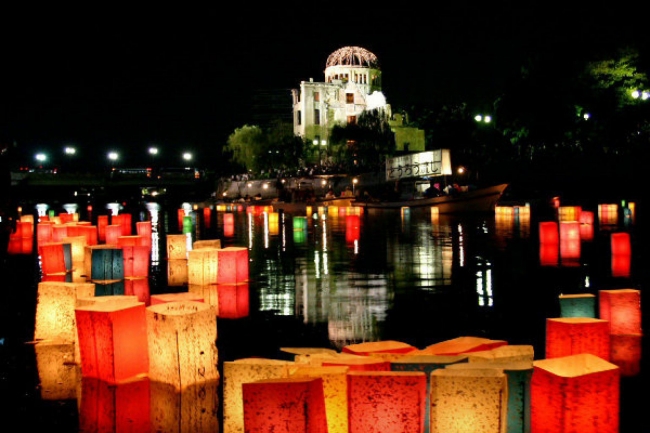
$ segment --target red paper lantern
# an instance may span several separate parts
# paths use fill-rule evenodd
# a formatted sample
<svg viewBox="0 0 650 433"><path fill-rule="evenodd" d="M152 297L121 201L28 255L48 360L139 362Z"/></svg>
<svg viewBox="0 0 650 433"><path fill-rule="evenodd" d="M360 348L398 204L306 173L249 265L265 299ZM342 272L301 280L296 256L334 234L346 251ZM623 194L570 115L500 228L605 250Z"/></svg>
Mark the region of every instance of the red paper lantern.
<svg viewBox="0 0 650 433"><path fill-rule="evenodd" d="M343 347L341 351L344 353L367 356L373 354L406 354L417 350L417 348L409 344L397 341L389 340L361 343L347 345Z"/></svg>
<svg viewBox="0 0 650 433"><path fill-rule="evenodd" d="M611 342L611 357L610 361L621 369L621 376L628 377L638 375L641 371L642 339L644 335L640 334L613 334L610 336Z"/></svg>
<svg viewBox="0 0 650 433"><path fill-rule="evenodd" d="M599 290L599 318L609 321L610 331L611 334L641 334L642 330L641 291L636 289L616 289L612 290Z"/></svg>
<svg viewBox="0 0 650 433"><path fill-rule="evenodd" d="M37 247L45 243L49 243L53 242L53 223L49 222L44 222L40 221L37 226Z"/></svg>
<svg viewBox="0 0 650 433"><path fill-rule="evenodd" d="M613 277L629 277L631 273L631 255L627 254L620 254L616 255L611 255L611 271Z"/></svg>
<svg viewBox="0 0 650 433"><path fill-rule="evenodd" d="M151 304L149 281L147 277L130 277L124 279L124 295L131 295L136 297L138 301L144 303L146 307Z"/></svg>
<svg viewBox="0 0 650 433"><path fill-rule="evenodd" d="M70 245L60 242L43 244L38 247L38 251L40 258L41 268L41 272L46 275L51 274L56 274L65 273L71 270L72 266L72 261Z"/></svg>
<svg viewBox="0 0 650 433"><path fill-rule="evenodd" d="M592 354L585 353L568 356L534 361L531 383L531 431L538 433L618 433L620 417L620 371L618 367Z"/></svg>
<svg viewBox="0 0 650 433"><path fill-rule="evenodd" d="M353 242L359 240L360 236L360 215L346 215L346 242Z"/></svg>
<svg viewBox="0 0 650 433"><path fill-rule="evenodd" d="M558 244L559 240L558 223L554 221L543 221L539 223L539 235L541 244Z"/></svg>
<svg viewBox="0 0 650 433"><path fill-rule="evenodd" d="M206 228L210 228L211 226L211 210L209 207L205 207L204 209L203 207L203 219L204 227Z"/></svg>
<svg viewBox="0 0 650 433"><path fill-rule="evenodd" d="M228 247L217 250L218 265L217 268L217 284L234 284L247 282L249 279L249 256L248 249L244 247Z"/></svg>
<svg viewBox="0 0 650 433"><path fill-rule="evenodd" d="M600 319L581 317L567 317L565 318L550 318L546 319L546 331L545 354L545 358L553 358L579 354L584 353L589 353L600 357L605 360L610 360L610 344L609 321Z"/></svg>
<svg viewBox="0 0 650 433"><path fill-rule="evenodd" d="M124 277L144 277L149 275L150 255L150 251L149 247L145 245L133 246L124 245L120 248L123 250L124 270Z"/></svg>
<svg viewBox="0 0 650 433"><path fill-rule="evenodd" d="M350 371L348 375L348 410L350 433L395 432L423 432L426 406L427 382L425 372L358 372Z"/></svg>
<svg viewBox="0 0 650 433"><path fill-rule="evenodd" d="M141 221L136 223L136 234L142 238L142 245L145 245L151 248L152 240L152 225L150 221Z"/></svg>
<svg viewBox="0 0 650 433"><path fill-rule="evenodd" d="M81 360L82 377L91 377L112 383L120 383L148 373L149 369L149 357L144 303L126 300L117 302L103 302L75 308Z"/></svg>
<svg viewBox="0 0 650 433"><path fill-rule="evenodd" d="M539 247L540 264L543 266L557 266L559 263L559 244L550 242L548 243L541 243Z"/></svg>
<svg viewBox="0 0 650 433"><path fill-rule="evenodd" d="M619 232L615 233L611 233L610 243L611 245L611 255L631 255L631 251L630 234L626 232Z"/></svg>
<svg viewBox="0 0 650 433"><path fill-rule="evenodd" d="M328 433L322 378L308 378L294 377L296 378L270 379L242 384L244 415L244 430L248 433L265 433L269 432L282 433L306 432L315 433Z"/></svg>
<svg viewBox="0 0 650 433"><path fill-rule="evenodd" d="M117 246L119 237L122 236L122 227L119 225L112 225L114 224L106 226L106 244L111 245Z"/></svg>
<svg viewBox="0 0 650 433"><path fill-rule="evenodd" d="M101 242L105 242L106 240L106 228L109 224L109 216L107 215L100 215L97 217L98 237L98 241Z"/></svg>

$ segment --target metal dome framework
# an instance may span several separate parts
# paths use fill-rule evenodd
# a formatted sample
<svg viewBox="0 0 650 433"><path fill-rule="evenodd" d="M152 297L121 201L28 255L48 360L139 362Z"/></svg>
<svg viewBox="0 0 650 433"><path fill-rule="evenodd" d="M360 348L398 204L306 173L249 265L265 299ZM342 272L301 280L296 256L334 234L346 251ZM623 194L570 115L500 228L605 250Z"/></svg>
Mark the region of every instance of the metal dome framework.
<svg viewBox="0 0 650 433"><path fill-rule="evenodd" d="M326 63L326 67L337 66L354 66L374 68L378 68L378 59L373 53L361 47L353 46L350 46L341 48L329 55Z"/></svg>

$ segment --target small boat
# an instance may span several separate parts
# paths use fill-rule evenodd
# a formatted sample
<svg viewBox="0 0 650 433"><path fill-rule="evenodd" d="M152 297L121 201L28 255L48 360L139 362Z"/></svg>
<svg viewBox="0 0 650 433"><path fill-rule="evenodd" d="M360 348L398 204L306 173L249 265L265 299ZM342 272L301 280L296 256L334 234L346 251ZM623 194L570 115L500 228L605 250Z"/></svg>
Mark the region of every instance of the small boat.
<svg viewBox="0 0 650 433"><path fill-rule="evenodd" d="M404 207L437 207L439 213L481 213L494 212L496 204L503 194L509 184L506 183L482 188L470 189L465 192L461 192L453 194L427 198L415 198L406 200L386 201L372 199L364 201L357 199L351 205L372 209L400 209Z"/></svg>

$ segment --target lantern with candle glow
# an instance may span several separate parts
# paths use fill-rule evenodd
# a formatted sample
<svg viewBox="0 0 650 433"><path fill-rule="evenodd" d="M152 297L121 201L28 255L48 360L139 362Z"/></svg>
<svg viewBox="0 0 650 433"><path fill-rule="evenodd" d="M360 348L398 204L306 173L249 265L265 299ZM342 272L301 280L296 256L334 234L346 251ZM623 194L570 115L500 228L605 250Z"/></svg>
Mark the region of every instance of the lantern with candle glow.
<svg viewBox="0 0 650 433"><path fill-rule="evenodd" d="M150 382L150 400L151 428L142 431L161 432L219 432L219 419L217 415L219 408L219 394L218 389L219 381L213 380L187 386L181 390L177 390L174 386L154 381Z"/></svg>
<svg viewBox="0 0 650 433"><path fill-rule="evenodd" d="M39 382L40 395L43 400L71 400L77 398L77 377L78 371L75 361L75 344L72 342L58 341L38 341L34 346Z"/></svg>
<svg viewBox="0 0 650 433"><path fill-rule="evenodd" d="M250 309L249 302L249 283L239 283L237 284L221 284L217 285L217 294L218 298L217 309L217 314L219 318L226 319L237 319L247 317L249 314Z"/></svg>
<svg viewBox="0 0 650 433"><path fill-rule="evenodd" d="M595 295L587 293L583 293L579 294L559 294L560 314L561 317L581 317L596 318L596 299Z"/></svg>
<svg viewBox="0 0 650 433"><path fill-rule="evenodd" d="M346 242L353 242L359 240L360 236L360 219L359 215L346 215Z"/></svg>
<svg viewBox="0 0 650 433"><path fill-rule="evenodd" d="M39 222L36 229L37 237L37 246L40 246L46 243L53 243L53 223L47 221L45 222Z"/></svg>
<svg viewBox="0 0 650 433"><path fill-rule="evenodd" d="M261 358L245 358L232 361L224 361L223 366L223 431L232 433L237 432L244 433L244 417L243 396L242 387L244 383L249 383L267 379L278 378L286 378L290 376L291 371L295 369L296 363L287 361Z"/></svg>
<svg viewBox="0 0 650 433"><path fill-rule="evenodd" d="M560 357L583 353L589 353L600 357L605 360L609 360L610 356L610 344L609 321L600 319L581 317L569 317L565 318L546 318L546 327L545 358L551 358Z"/></svg>
<svg viewBox="0 0 650 433"><path fill-rule="evenodd" d="M361 372L349 371L348 376L348 389L349 407L348 411L350 432L386 432L390 431L417 432L423 431L424 426L426 394L427 390L426 381L426 375L422 372Z"/></svg>
<svg viewBox="0 0 650 433"><path fill-rule="evenodd" d="M439 433L479 431L483 433L503 433L505 429L508 403L507 398L507 377L502 370L496 368L460 369L445 368L436 370L431 373L431 411L430 415L431 433Z"/></svg>
<svg viewBox="0 0 650 433"><path fill-rule="evenodd" d="M122 236L122 226L113 224L106 226L106 237L105 244L117 246L119 237Z"/></svg>
<svg viewBox="0 0 650 433"><path fill-rule="evenodd" d="M198 285L217 284L218 248L203 247L189 251L188 252L188 284Z"/></svg>
<svg viewBox="0 0 650 433"><path fill-rule="evenodd" d="M547 242L549 243L540 243L539 249L540 263L543 266L557 266L559 263L559 244L557 243Z"/></svg>
<svg viewBox="0 0 650 433"><path fill-rule="evenodd" d="M281 432L303 432L328 433L327 421L325 407L325 400L323 392L323 383L322 378L298 377L290 378L268 379L242 384L242 389L244 413L244 431L248 433Z"/></svg>
<svg viewBox="0 0 650 433"><path fill-rule="evenodd" d="M203 302L209 305L213 308L215 316L218 316L219 302L219 296L218 291L217 284L202 285L188 284L188 293L189 293L198 298L202 299Z"/></svg>
<svg viewBox="0 0 650 433"><path fill-rule="evenodd" d="M38 248L41 261L41 267L42 273L46 275L51 274L64 273L72 270L72 258L71 245L67 243L55 242L41 245Z"/></svg>
<svg viewBox="0 0 650 433"><path fill-rule="evenodd" d="M214 310L211 306L202 302L184 301L178 301L152 305L146 308L146 316L149 356L149 376L151 380L170 384L180 389L195 383L218 379L216 341L217 337L217 325Z"/></svg>
<svg viewBox="0 0 650 433"><path fill-rule="evenodd" d="M98 237L98 241L101 243L105 243L106 241L106 228L109 224L109 216L107 215L98 215L97 220Z"/></svg>
<svg viewBox="0 0 650 433"><path fill-rule="evenodd" d="M39 282L37 290L37 298L34 340L61 340L73 343L77 337L77 331L75 315L76 302L78 297L87 297L95 295L95 285L91 283L49 282Z"/></svg>
<svg viewBox="0 0 650 433"><path fill-rule="evenodd" d="M145 313L145 304L140 302L121 302L104 302L83 306L79 306L75 309L81 359L81 367L82 377L91 377L112 383L120 383L148 373L149 367Z"/></svg>
<svg viewBox="0 0 650 433"><path fill-rule="evenodd" d="M508 399L506 428L507 433L526 433L531 431L530 427L531 421L530 405L531 395L531 381L533 370L533 358L522 361L501 361L497 359L493 359L469 356L469 363L449 365L447 369L497 369L505 373L507 380L507 401Z"/></svg>
<svg viewBox="0 0 650 433"><path fill-rule="evenodd" d="M432 372L440 368L459 363L467 363L468 359L466 355L449 356L427 355L407 355L390 361L391 367L391 371L408 371L421 372L425 373L427 386L425 405L424 432L430 432L430 376Z"/></svg>
<svg viewBox="0 0 650 433"><path fill-rule="evenodd" d="M119 280L123 279L125 274L124 267L124 254L122 249L112 245L91 245L84 248L84 267L85 275L92 280Z"/></svg>
<svg viewBox="0 0 650 433"><path fill-rule="evenodd" d="M237 247L233 246L217 250L218 265L217 266L217 284L234 284L248 282L249 278L249 253L247 247Z"/></svg>
<svg viewBox="0 0 650 433"><path fill-rule="evenodd" d="M68 236L68 225L62 224L53 224L52 229L52 240L55 242L62 242L64 238Z"/></svg>
<svg viewBox="0 0 650 433"><path fill-rule="evenodd" d="M79 231L79 235L86 237L86 245L96 245L99 243L98 236L97 227L89 224L79 224L78 227Z"/></svg>
<svg viewBox="0 0 650 433"><path fill-rule="evenodd" d="M612 277L622 277L626 278L630 277L631 271L631 255L627 254L620 254L616 255L611 255L611 269Z"/></svg>
<svg viewBox="0 0 650 433"><path fill-rule="evenodd" d="M136 223L136 232L138 236L142 237L142 245L145 245L151 248L152 236L152 225L151 221L140 221Z"/></svg>
<svg viewBox="0 0 650 433"><path fill-rule="evenodd" d="M133 234L132 225L132 215L129 213L121 213L112 217L112 224L120 225L122 227L122 231L121 236L129 236Z"/></svg>
<svg viewBox="0 0 650 433"><path fill-rule="evenodd" d="M563 264L567 264L569 262L579 262L581 250L580 225L577 221L562 221L559 223L560 233L560 256Z"/></svg>
<svg viewBox="0 0 650 433"><path fill-rule="evenodd" d="M296 371L292 372L291 377L303 377L320 378L322 382L328 431L328 433L348 433L348 414L347 377L348 367L325 367L305 366L296 369Z"/></svg>
<svg viewBox="0 0 650 433"><path fill-rule="evenodd" d="M582 210L581 206L569 206L565 205L558 208L558 221L563 222L575 222L579 221Z"/></svg>
<svg viewBox="0 0 650 433"><path fill-rule="evenodd" d="M91 377L82 377L81 384L81 390L79 398L79 432L144 432L151 431L150 410L150 384L147 378L139 378L119 384L115 384Z"/></svg>
<svg viewBox="0 0 650 433"><path fill-rule="evenodd" d="M540 244L559 244L559 238L558 223L554 221L540 221L539 224L539 236Z"/></svg>
<svg viewBox="0 0 650 433"><path fill-rule="evenodd" d="M172 260L183 259L187 260L187 236L184 234L175 234L166 236L167 244L167 259Z"/></svg>
<svg viewBox="0 0 650 433"><path fill-rule="evenodd" d="M616 225L618 222L618 205L609 203L610 204L598 204L598 218L600 225L608 226L609 225Z"/></svg>
<svg viewBox="0 0 650 433"><path fill-rule="evenodd" d="M620 369L615 365L593 354L583 353L574 355L535 361L531 384L531 431L536 432L561 433L618 433L620 417Z"/></svg>
<svg viewBox="0 0 650 433"><path fill-rule="evenodd" d="M72 264L73 268L83 268L84 259L85 253L85 248L87 244L86 236L68 236L63 238L62 242L67 243L71 245L72 260Z"/></svg>
<svg viewBox="0 0 650 433"><path fill-rule="evenodd" d="M611 334L642 334L642 329L641 320L642 316L641 303L641 292L637 289L614 289L612 290L599 290L599 318L609 321L610 331Z"/></svg>
<svg viewBox="0 0 650 433"><path fill-rule="evenodd" d="M275 235L279 234L279 213L277 212L270 212L268 215L269 234L271 235Z"/></svg>

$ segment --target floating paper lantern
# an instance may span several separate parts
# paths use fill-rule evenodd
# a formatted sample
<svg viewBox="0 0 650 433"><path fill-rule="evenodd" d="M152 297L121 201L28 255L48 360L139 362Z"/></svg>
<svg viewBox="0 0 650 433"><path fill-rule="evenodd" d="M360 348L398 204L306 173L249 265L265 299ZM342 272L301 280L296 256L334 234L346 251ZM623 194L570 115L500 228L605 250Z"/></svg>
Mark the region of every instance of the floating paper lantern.
<svg viewBox="0 0 650 433"><path fill-rule="evenodd" d="M278 235L279 233L279 213L277 212L271 212L268 214L268 218L269 234L272 235Z"/></svg>
<svg viewBox="0 0 650 433"><path fill-rule="evenodd" d="M592 224L582 224L581 222L580 227L580 236L581 240L586 241L592 241L594 237L594 225Z"/></svg>
<svg viewBox="0 0 650 433"><path fill-rule="evenodd" d="M554 221L543 221L539 223L539 236L541 244L559 244L559 238L558 223Z"/></svg>
<svg viewBox="0 0 650 433"><path fill-rule="evenodd" d="M142 238L142 245L145 245L151 248L152 236L152 223L149 221L140 221L136 223L136 234Z"/></svg>
<svg viewBox="0 0 650 433"><path fill-rule="evenodd" d="M166 235L167 245L167 259L172 260L183 259L187 260L187 236L184 234L179 234L175 235Z"/></svg>
<svg viewBox="0 0 650 433"><path fill-rule="evenodd" d="M105 243L111 245L117 246L119 237L122 236L122 226L113 224L106 226L106 239Z"/></svg>
<svg viewBox="0 0 650 433"><path fill-rule="evenodd" d="M92 245L90 246L85 246L84 253L84 274L92 280L120 280L124 278L124 250L113 245Z"/></svg>
<svg viewBox="0 0 650 433"><path fill-rule="evenodd" d="M139 302L143 302L145 306L149 306L151 301L150 298L150 292L149 281L148 277L128 277L123 280L124 288L124 294L127 295L135 296Z"/></svg>
<svg viewBox="0 0 650 433"><path fill-rule="evenodd" d="M559 243L547 242L549 243L541 243L539 247L540 264L543 266L557 266L559 263Z"/></svg>
<svg viewBox="0 0 650 433"><path fill-rule="evenodd" d="M249 294L249 283L239 283L237 284L219 284L216 289L218 298L217 309L217 314L219 318L226 319L237 319L247 317L249 314L250 309Z"/></svg>
<svg viewBox="0 0 650 433"><path fill-rule="evenodd" d="M289 433L296 432L328 433L322 378L294 377L292 378L268 379L242 384L242 388L244 411L244 431L248 433L283 432Z"/></svg>
<svg viewBox="0 0 650 433"><path fill-rule="evenodd" d="M503 372L507 378L507 410L506 433L525 433L530 432L531 420L530 406L531 396L531 381L533 370L533 361L532 357L524 361L501 361L497 359L490 359L470 356L470 362L465 364L456 364L446 367L450 369L496 369Z"/></svg>
<svg viewBox="0 0 650 433"><path fill-rule="evenodd" d="M559 223L560 233L560 256L563 264L579 261L581 251L579 222L575 221L563 221Z"/></svg>
<svg viewBox="0 0 650 433"><path fill-rule="evenodd" d="M99 215L97 218L98 240L100 242L106 242L106 229L109 224L109 216L107 215Z"/></svg>
<svg viewBox="0 0 650 433"><path fill-rule="evenodd" d="M203 207L203 223L205 228L208 229L211 227L211 210L209 207L205 207L204 209Z"/></svg>
<svg viewBox="0 0 650 433"><path fill-rule="evenodd" d="M103 302L76 307L76 316L81 362L82 377L93 377L111 383L120 383L147 374L149 366L149 355L147 349L147 338L144 303L129 301Z"/></svg>
<svg viewBox="0 0 650 433"><path fill-rule="evenodd" d="M62 242L64 238L68 236L68 226L64 224L53 224L52 229L52 240L55 242Z"/></svg>
<svg viewBox="0 0 650 433"><path fill-rule="evenodd" d="M73 268L83 268L84 259L85 253L85 248L87 244L85 236L67 236L62 239L62 243L67 243L71 245L72 262Z"/></svg>
<svg viewBox="0 0 650 433"><path fill-rule="evenodd" d="M479 362L484 363L511 363L528 362L532 363L534 359L534 349L532 345L504 345L489 350L470 352L465 355L469 363Z"/></svg>
<svg viewBox="0 0 650 433"><path fill-rule="evenodd" d="M360 217L357 215L346 215L346 241L351 242L358 241L360 237Z"/></svg>
<svg viewBox="0 0 650 433"><path fill-rule="evenodd" d="M431 373L431 411L430 415L431 433L469 432L496 433L503 433L505 429L507 412L507 376L500 369L470 369L466 370L445 368L436 370Z"/></svg>
<svg viewBox="0 0 650 433"><path fill-rule="evenodd" d="M77 331L75 313L77 298L95 296L95 285L91 283L47 282L39 282L37 290L37 298L34 340L51 340L73 342L77 339Z"/></svg>
<svg viewBox="0 0 650 433"><path fill-rule="evenodd" d="M58 341L39 341L34 346L39 382L40 395L43 400L71 400L77 398L77 377L78 371L75 361L75 344L72 342Z"/></svg>
<svg viewBox="0 0 650 433"><path fill-rule="evenodd" d="M79 398L79 431L84 432L146 432L151 431L150 411L150 386L148 378L140 378L120 384L114 384L94 378L83 377L81 381L81 394Z"/></svg>
<svg viewBox="0 0 650 433"><path fill-rule="evenodd" d="M230 224L233 225L234 223L234 214L230 212L223 214L223 224L226 225Z"/></svg>
<svg viewBox="0 0 650 433"><path fill-rule="evenodd" d="M219 249L222 247L221 244L221 240L219 239L206 239L202 240L197 240L193 242L193 243L192 249L205 248L203 247L211 248L215 248Z"/></svg>
<svg viewBox="0 0 650 433"><path fill-rule="evenodd" d="M124 265L124 277L143 277L149 275L150 261L150 248L145 245L140 245L138 246L122 246Z"/></svg>
<svg viewBox="0 0 650 433"><path fill-rule="evenodd" d="M578 220L581 224L592 225L594 224L594 213L595 212L582 210L580 213L579 219Z"/></svg>
<svg viewBox="0 0 650 433"><path fill-rule="evenodd" d="M630 255L631 251L630 234L626 232L618 232L614 233L611 233L610 242L612 255Z"/></svg>
<svg viewBox="0 0 650 433"><path fill-rule="evenodd" d="M192 218L192 216L187 215L183 217L182 228L182 233L186 234L190 234L193 232L194 226Z"/></svg>
<svg viewBox="0 0 650 433"><path fill-rule="evenodd" d="M113 215L111 220L111 224L116 225L121 225L121 236L129 236L133 234L132 229L132 215L128 213L121 213L117 215Z"/></svg>
<svg viewBox="0 0 650 433"><path fill-rule="evenodd" d="M581 317L596 318L596 297L592 294L585 293L581 294L559 294L560 314L561 317Z"/></svg>
<svg viewBox="0 0 650 433"><path fill-rule="evenodd" d="M346 367L323 367L306 366L298 368L290 377L303 377L320 378L322 383L327 423L328 433L348 433L348 421L347 372L350 370Z"/></svg>
<svg viewBox="0 0 650 433"><path fill-rule="evenodd" d="M424 423L427 386L425 373L419 372L356 372L352 371L348 373L349 423L349 433L362 432L422 432L424 428Z"/></svg>
<svg viewBox="0 0 650 433"><path fill-rule="evenodd" d="M642 333L641 294L640 290L634 289L614 289L612 290L599 290L599 318L609 321L610 331L611 334L638 334Z"/></svg>
<svg viewBox="0 0 650 433"><path fill-rule="evenodd" d="M579 221L582 210L581 206L560 206L558 209L558 221L563 222L575 222Z"/></svg>
<svg viewBox="0 0 650 433"><path fill-rule="evenodd" d="M385 340L383 341L367 342L363 343L351 344L344 346L341 351L344 353L348 353L358 355L363 355L367 356L373 354L379 353L400 354L405 354L417 350L417 348L407 343L391 340Z"/></svg>
<svg viewBox="0 0 650 433"><path fill-rule="evenodd" d="M430 374L435 370L459 363L467 363L468 359L466 355L448 356L426 355L407 355L391 361L391 371L406 371L421 372L425 373L427 390L425 404L424 432L430 432L430 396L431 392L430 383Z"/></svg>
<svg viewBox="0 0 650 433"><path fill-rule="evenodd" d="M616 225L618 222L618 204L598 204L598 217L600 225Z"/></svg>
<svg viewBox="0 0 650 433"><path fill-rule="evenodd" d="M170 384L180 389L190 385L220 378L217 368L217 350L216 346L217 328L216 318L213 308L203 302L179 301L152 305L146 308L146 315L149 357L149 376L151 380Z"/></svg>
<svg viewBox="0 0 650 433"><path fill-rule="evenodd" d="M546 327L545 358L553 358L585 353L589 353L600 357L605 360L609 360L610 356L610 344L609 321L595 318L574 317L566 318L546 318Z"/></svg>
<svg viewBox="0 0 650 433"><path fill-rule="evenodd" d="M611 269L612 277L629 277L631 273L631 255L627 254L620 254L616 255L611 255Z"/></svg>
<svg viewBox="0 0 650 433"><path fill-rule="evenodd" d="M216 282L219 284L235 284L249 281L249 256L248 249L244 247L227 247L217 250L218 265L217 266L217 278Z"/></svg>
<svg viewBox="0 0 650 433"><path fill-rule="evenodd" d="M295 363L287 361L261 358L245 358L232 361L224 361L223 366L224 377L223 382L223 421L224 433L244 433L244 415L242 385L246 383L275 378L285 378L289 377L292 370L295 370Z"/></svg>
<svg viewBox="0 0 650 433"><path fill-rule="evenodd" d="M412 352L410 354L426 355L444 355L453 356L478 351L488 350L509 344L503 340L494 340L477 337L465 336L448 340L430 345L421 350Z"/></svg>
<svg viewBox="0 0 650 433"><path fill-rule="evenodd" d="M37 246L40 246L46 243L53 243L53 223L49 222L39 222L36 229L37 235Z"/></svg>
<svg viewBox="0 0 650 433"><path fill-rule="evenodd" d="M219 381L213 380L190 385L179 391L171 385L154 381L150 382L150 400L151 428L141 431L162 432L219 432L219 419L217 415L219 408L219 396L218 389Z"/></svg>
<svg viewBox="0 0 650 433"><path fill-rule="evenodd" d="M40 245L38 249L39 253L42 273L46 275L62 273L68 272L72 270L72 258L71 245L58 242Z"/></svg>
<svg viewBox="0 0 650 433"><path fill-rule="evenodd" d="M218 254L219 248L202 247L188 251L188 284L199 285L216 284L217 282Z"/></svg>
<svg viewBox="0 0 650 433"><path fill-rule="evenodd" d="M169 286L182 286L188 282L188 259L173 259L167 261L167 282Z"/></svg>
<svg viewBox="0 0 650 433"><path fill-rule="evenodd" d="M86 245L97 245L99 242L97 228L96 226L89 225L81 225L81 223L78 227L79 231L79 235L85 236L86 240Z"/></svg>
<svg viewBox="0 0 650 433"><path fill-rule="evenodd" d="M618 433L620 417L620 371L618 367L592 354L585 353L535 361L531 384L531 431L541 433Z"/></svg>

